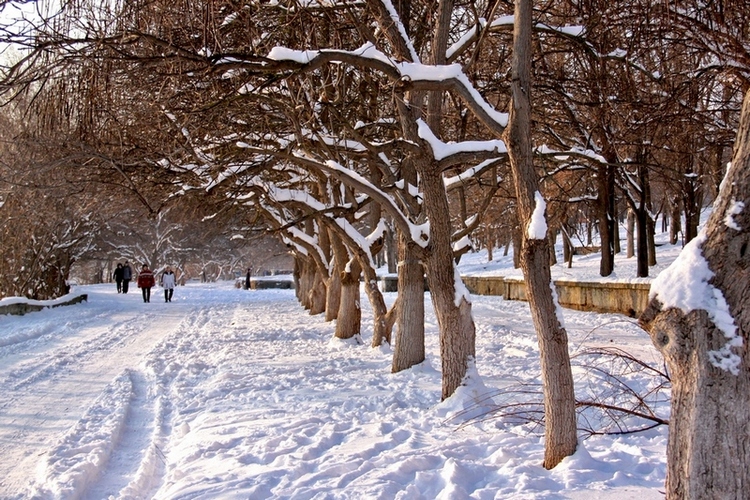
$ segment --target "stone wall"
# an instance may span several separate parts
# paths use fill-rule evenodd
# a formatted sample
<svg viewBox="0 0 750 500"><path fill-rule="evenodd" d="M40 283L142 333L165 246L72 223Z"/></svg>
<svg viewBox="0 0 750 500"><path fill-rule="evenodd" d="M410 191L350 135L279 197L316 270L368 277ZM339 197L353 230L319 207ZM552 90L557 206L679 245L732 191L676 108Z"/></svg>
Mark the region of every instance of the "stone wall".
<svg viewBox="0 0 750 500"><path fill-rule="evenodd" d="M633 317L638 316L647 307L650 284L646 283L590 282L580 282L564 280L555 280L560 306L583 311L588 311L624 314ZM463 277L464 282L471 293L482 295L501 295L507 300L526 300L526 289L525 282L520 278L482 277Z"/></svg>
<svg viewBox="0 0 750 500"><path fill-rule="evenodd" d="M63 306L77 304L87 300L87 294L82 294L74 297L69 300L63 302L50 305L46 305L37 303L20 302L4 305L0 305L0 315L5 315L9 314L14 315L23 315L30 312L40 311L46 308Z"/></svg>

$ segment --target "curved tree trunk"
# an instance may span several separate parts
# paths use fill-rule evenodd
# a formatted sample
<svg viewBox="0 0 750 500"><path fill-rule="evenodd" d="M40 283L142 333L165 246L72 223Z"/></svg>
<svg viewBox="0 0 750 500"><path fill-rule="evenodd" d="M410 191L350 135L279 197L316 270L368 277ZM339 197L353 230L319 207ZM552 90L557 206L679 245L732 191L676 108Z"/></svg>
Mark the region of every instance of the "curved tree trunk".
<svg viewBox="0 0 750 500"><path fill-rule="evenodd" d="M521 265L526 283L526 291L538 339L540 350L545 413L545 448L544 467L548 469L555 467L562 459L574 453L577 445L577 434L573 380L568 350L567 334L558 317L549 265L549 240L542 234L532 234L523 230ZM515 0L515 15L510 114L509 124L503 138L507 145L514 179L521 229L529 228L533 213L538 203L538 178L533 166L531 139L530 67L531 61L532 0Z"/></svg>
<svg viewBox="0 0 750 500"><path fill-rule="evenodd" d="M733 159L705 230L686 247L676 262L655 280L652 286L652 301L639 320L666 359L672 378L672 408L668 446L667 498L676 500L713 498L728 499L746 498L750 485L750 406L746 401L750 390L750 355L747 349L750 332L750 310L747 306L750 282L750 97L749 92L745 97ZM704 265L711 271L700 273ZM700 301L687 301L697 295Z"/></svg>
<svg viewBox="0 0 750 500"><path fill-rule="evenodd" d="M375 269L369 265L361 264L364 280L364 288L373 312L373 334L372 347L376 347L380 346L385 342L391 344L391 330L392 324L387 320L388 310L382 293L378 287L378 281Z"/></svg>
<svg viewBox="0 0 750 500"><path fill-rule="evenodd" d="M475 327L471 312L471 305L466 295L457 294L457 286L463 286L455 268L451 239L452 232L449 206L442 176L437 165L431 163L427 165L418 165L423 184L424 195L424 205L430 224L430 244L425 260L429 285L433 304L439 325L442 368L442 400L450 397L461 384L468 370L470 360L475 357Z"/></svg>

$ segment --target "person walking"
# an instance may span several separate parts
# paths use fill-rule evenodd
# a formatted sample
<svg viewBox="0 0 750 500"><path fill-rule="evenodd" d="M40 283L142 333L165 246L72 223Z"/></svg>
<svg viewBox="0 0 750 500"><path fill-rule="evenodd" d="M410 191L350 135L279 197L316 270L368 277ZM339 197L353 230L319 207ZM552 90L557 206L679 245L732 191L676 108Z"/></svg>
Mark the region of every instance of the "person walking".
<svg viewBox="0 0 750 500"><path fill-rule="evenodd" d="M116 283L117 293L122 293L123 271L123 267L121 263L118 263L115 270L113 274L114 279Z"/></svg>
<svg viewBox="0 0 750 500"><path fill-rule="evenodd" d="M143 264L142 269L138 276L137 281L137 286L141 289L144 303L150 303L150 298L151 288L155 285L155 281L154 276L152 272L149 268L147 264Z"/></svg>
<svg viewBox="0 0 750 500"><path fill-rule="evenodd" d="M132 269L127 261L126 261L123 267L123 271L122 276L123 274L122 285L122 293L127 295L129 288L129 284L132 278Z"/></svg>
<svg viewBox="0 0 750 500"><path fill-rule="evenodd" d="M166 266L166 268L161 278L161 286L163 287L164 291L165 302L171 302L173 294L174 289L176 284L175 275L170 266Z"/></svg>

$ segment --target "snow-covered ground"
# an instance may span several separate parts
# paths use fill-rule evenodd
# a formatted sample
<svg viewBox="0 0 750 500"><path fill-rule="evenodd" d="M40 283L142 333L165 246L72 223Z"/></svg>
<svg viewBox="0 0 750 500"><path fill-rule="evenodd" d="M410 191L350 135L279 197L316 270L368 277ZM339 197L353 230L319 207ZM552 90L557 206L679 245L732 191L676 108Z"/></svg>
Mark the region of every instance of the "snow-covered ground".
<svg viewBox="0 0 750 500"><path fill-rule="evenodd" d="M520 418L489 413L493 408L524 413L540 401L538 348L526 303L506 301L499 297L472 297L477 330L476 372L455 396L441 404L437 325L427 306L427 360L422 365L398 374L390 374L390 348L370 348L371 314L365 298L362 342L333 340L333 326L299 308L292 290L241 290L228 283L179 286L172 303L163 303L156 288L150 304L143 304L139 294L117 295L114 285L80 286L74 291L89 293L88 303L36 312L22 317L0 316L0 498L120 498L469 499L662 499L667 431L665 425L635 434L593 435L581 430L579 450L551 472L542 468L543 429ZM593 347L622 348L659 368L663 365L646 334L629 317L565 311L572 355ZM578 398L593 399L612 392L600 370L604 357L574 357ZM462 272L509 274L507 258L487 265L481 253L462 259ZM629 389L646 392L660 381L643 372L623 371L619 374ZM578 419L582 429L617 431L591 412ZM596 275L598 260L579 257L573 268ZM663 394L655 405L658 416L669 416ZM625 264L618 261L618 279L628 278ZM391 304L396 294L385 294Z"/></svg>

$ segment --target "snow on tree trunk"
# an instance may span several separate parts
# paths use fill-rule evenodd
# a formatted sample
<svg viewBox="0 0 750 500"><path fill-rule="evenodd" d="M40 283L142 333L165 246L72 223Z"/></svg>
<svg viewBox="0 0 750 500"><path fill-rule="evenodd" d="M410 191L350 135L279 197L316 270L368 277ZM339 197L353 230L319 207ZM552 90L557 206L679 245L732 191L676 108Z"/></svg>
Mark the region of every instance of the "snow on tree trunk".
<svg viewBox="0 0 750 500"><path fill-rule="evenodd" d="M341 300L341 275L348 258L348 254L342 241L334 234L330 234L331 245L333 256L333 268L329 277L327 286L326 307L326 313L325 320L330 321L337 319Z"/></svg>
<svg viewBox="0 0 750 500"><path fill-rule="evenodd" d="M516 191L519 219L522 228L527 228L522 233L522 252L521 261L532 318L537 332L540 351L545 413L545 448L544 467L551 470L564 458L574 453L577 445L577 437L574 390L568 350L567 333L561 324L554 298L549 263L549 251L544 220L544 201L538 190L538 178L533 166L531 140L530 68L531 56L532 0L515 0L515 16L510 115L509 124L504 135L508 150Z"/></svg>
<svg viewBox="0 0 750 500"><path fill-rule="evenodd" d="M467 372L470 360L475 356L475 327L471 313L471 305L468 299L468 293L464 294L458 288L463 286L455 270L451 239L451 220L447 195L441 174L437 165L429 161L416 164L423 182L424 205L430 225L430 244L425 260L431 296L440 331L440 344L442 367L442 400L450 397L461 384Z"/></svg>
<svg viewBox="0 0 750 500"><path fill-rule="evenodd" d="M750 389L750 374L747 345L750 328L750 308L746 308L750 281L750 136L750 92L745 98L732 162L721 188L706 228L684 248L678 259L652 283L650 305L640 318L640 323L649 333L655 345L665 357L672 379L672 406L667 454L668 464L666 491L668 499L745 498L750 487L750 405L746 402Z"/></svg>

